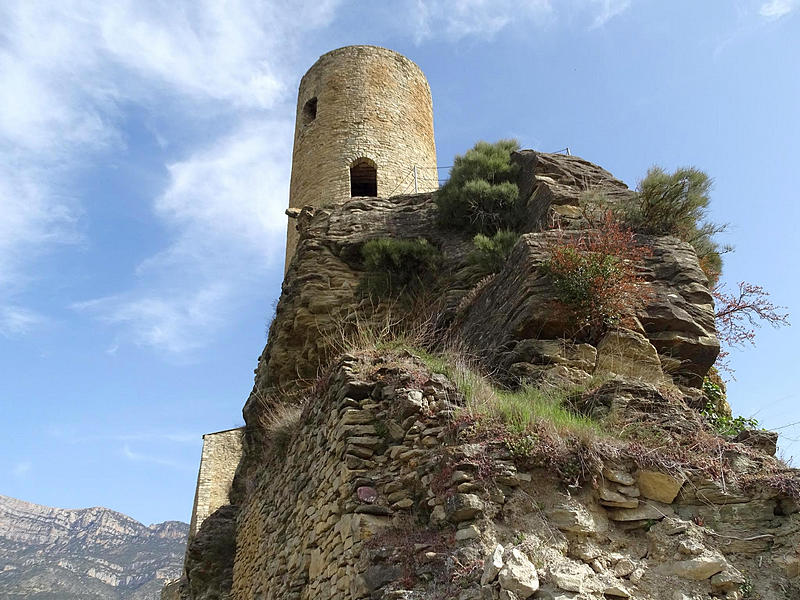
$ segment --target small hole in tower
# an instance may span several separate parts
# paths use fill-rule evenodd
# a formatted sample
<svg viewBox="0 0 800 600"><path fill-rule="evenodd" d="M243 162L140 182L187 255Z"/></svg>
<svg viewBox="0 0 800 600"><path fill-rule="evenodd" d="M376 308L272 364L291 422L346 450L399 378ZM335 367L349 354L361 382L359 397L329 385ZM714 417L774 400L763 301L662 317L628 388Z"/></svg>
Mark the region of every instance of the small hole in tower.
<svg viewBox="0 0 800 600"><path fill-rule="evenodd" d="M317 111L317 98L313 97L307 101L303 107L301 115L302 115L302 123L304 126L309 124L316 119Z"/></svg>
<svg viewBox="0 0 800 600"><path fill-rule="evenodd" d="M351 197L365 196L377 197L377 169L374 162L366 158L360 158L355 161L350 168Z"/></svg>

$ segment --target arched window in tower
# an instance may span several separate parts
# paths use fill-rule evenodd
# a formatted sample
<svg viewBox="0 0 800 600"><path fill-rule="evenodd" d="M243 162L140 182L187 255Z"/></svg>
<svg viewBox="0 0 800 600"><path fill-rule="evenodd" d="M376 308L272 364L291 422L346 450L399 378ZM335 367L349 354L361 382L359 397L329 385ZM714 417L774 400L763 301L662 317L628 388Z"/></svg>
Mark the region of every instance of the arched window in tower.
<svg viewBox="0 0 800 600"><path fill-rule="evenodd" d="M367 158L359 158L352 163L350 170L351 197L365 196L377 197L377 169L375 163L371 160Z"/></svg>
<svg viewBox="0 0 800 600"><path fill-rule="evenodd" d="M306 102L303 107L301 115L302 115L302 122L304 126L309 124L316 119L317 111L317 97L313 97Z"/></svg>

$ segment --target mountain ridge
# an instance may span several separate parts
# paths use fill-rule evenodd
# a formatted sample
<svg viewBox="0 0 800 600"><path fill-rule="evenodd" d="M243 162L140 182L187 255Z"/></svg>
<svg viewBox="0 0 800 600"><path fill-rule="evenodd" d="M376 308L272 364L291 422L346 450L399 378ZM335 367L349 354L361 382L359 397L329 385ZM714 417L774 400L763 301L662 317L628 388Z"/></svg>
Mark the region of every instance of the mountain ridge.
<svg viewBox="0 0 800 600"><path fill-rule="evenodd" d="M122 513L99 506L75 509L53 508L0 494L0 598L77 599L107 598L145 600L156 599L163 584L179 575L189 525L175 520L146 525Z"/></svg>

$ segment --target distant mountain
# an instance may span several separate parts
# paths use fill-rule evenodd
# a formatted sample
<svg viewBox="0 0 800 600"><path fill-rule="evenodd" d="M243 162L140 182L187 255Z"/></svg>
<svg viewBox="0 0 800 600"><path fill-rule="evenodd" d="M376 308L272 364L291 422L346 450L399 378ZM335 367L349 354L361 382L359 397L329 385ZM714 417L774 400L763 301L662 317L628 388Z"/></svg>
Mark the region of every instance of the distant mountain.
<svg viewBox="0 0 800 600"><path fill-rule="evenodd" d="M123 514L100 507L70 510L47 507L0 495L0 600L157 600L164 583L180 576L189 526L185 523L172 521L146 526Z"/></svg>

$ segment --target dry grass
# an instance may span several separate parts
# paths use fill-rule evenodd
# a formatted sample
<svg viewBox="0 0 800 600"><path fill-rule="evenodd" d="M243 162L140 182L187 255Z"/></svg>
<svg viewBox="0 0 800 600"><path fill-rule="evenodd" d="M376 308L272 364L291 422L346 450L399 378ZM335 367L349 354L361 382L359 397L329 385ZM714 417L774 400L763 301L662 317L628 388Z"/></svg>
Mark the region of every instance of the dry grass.
<svg viewBox="0 0 800 600"><path fill-rule="evenodd" d="M260 400L261 408L259 420L263 435L265 452L272 455L284 455L294 434L300 429L305 403L289 403L285 401L279 401L270 398Z"/></svg>

